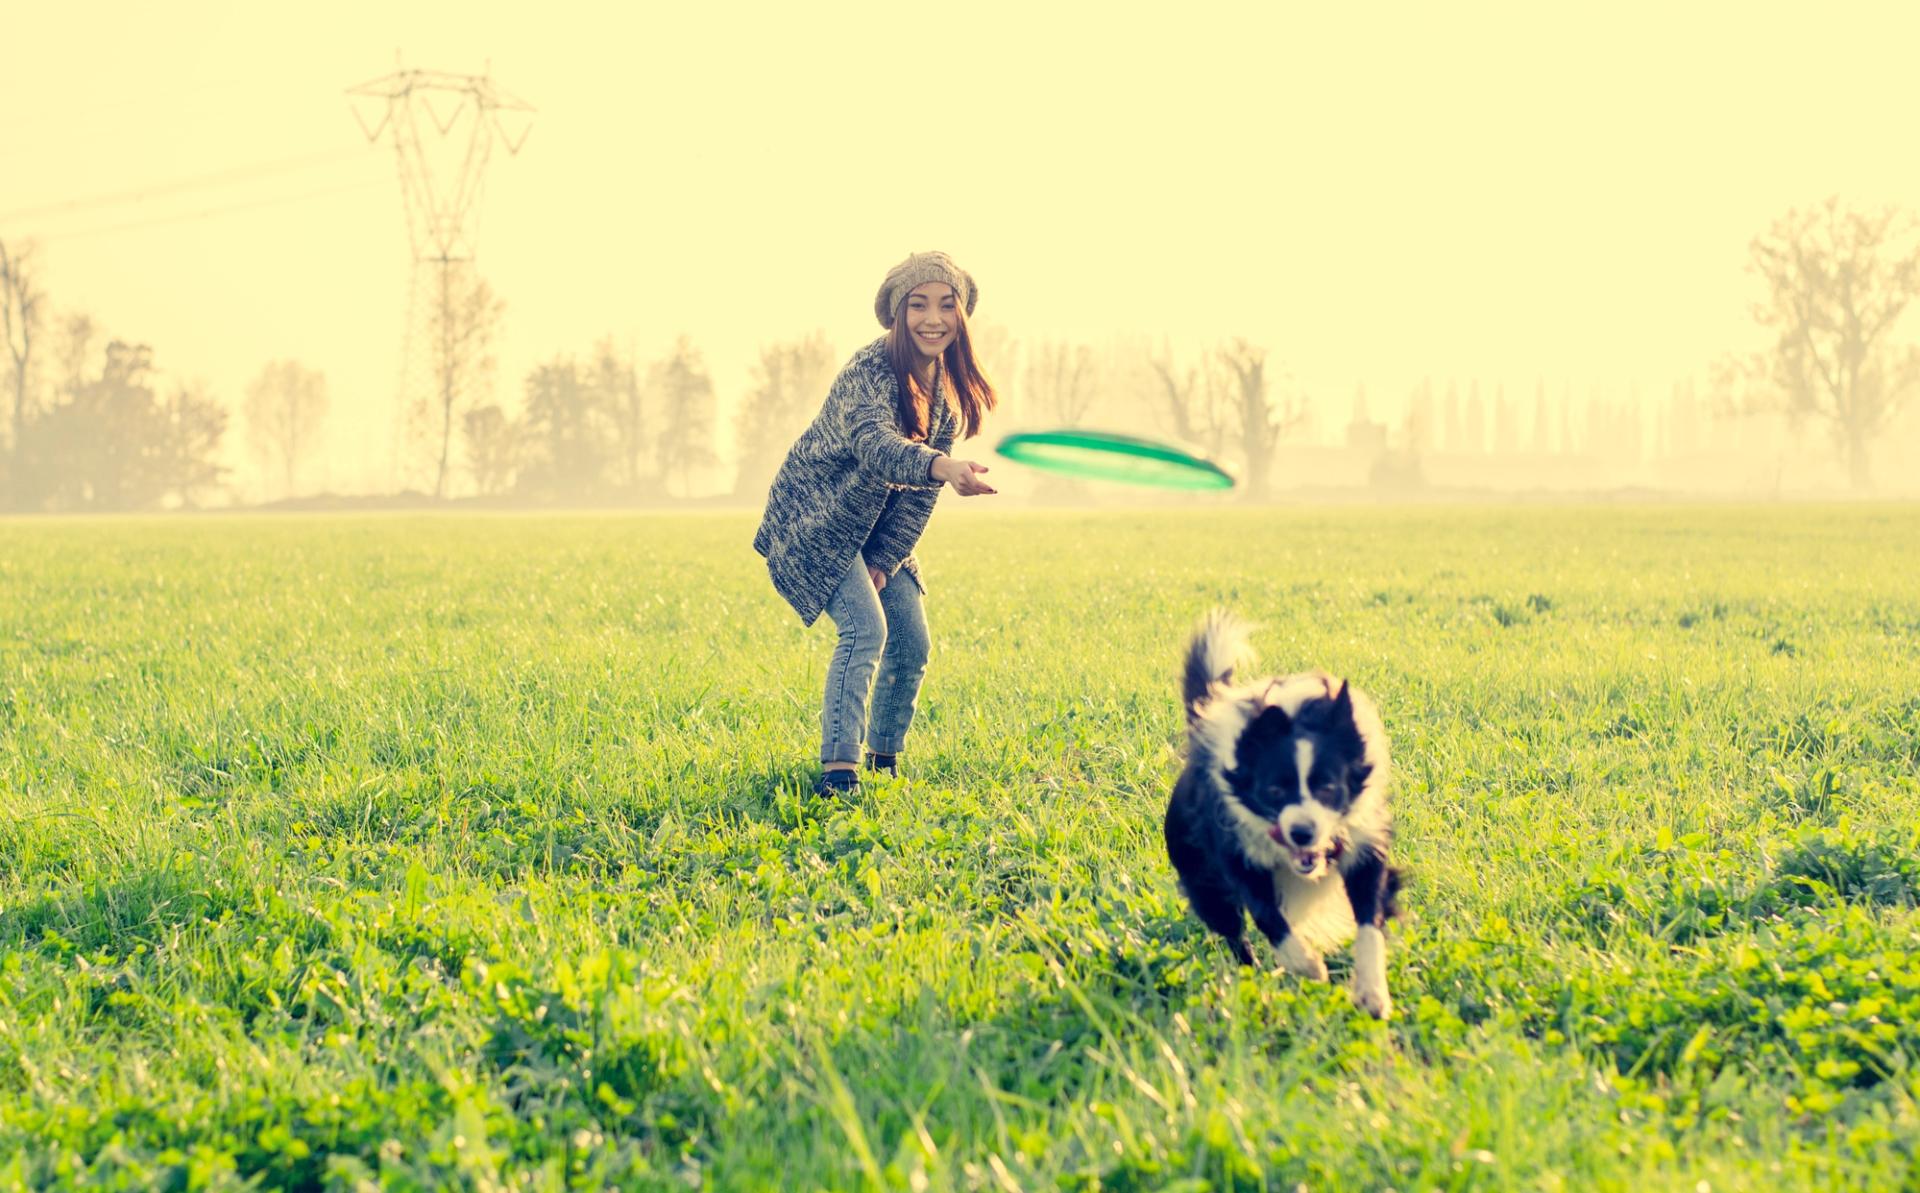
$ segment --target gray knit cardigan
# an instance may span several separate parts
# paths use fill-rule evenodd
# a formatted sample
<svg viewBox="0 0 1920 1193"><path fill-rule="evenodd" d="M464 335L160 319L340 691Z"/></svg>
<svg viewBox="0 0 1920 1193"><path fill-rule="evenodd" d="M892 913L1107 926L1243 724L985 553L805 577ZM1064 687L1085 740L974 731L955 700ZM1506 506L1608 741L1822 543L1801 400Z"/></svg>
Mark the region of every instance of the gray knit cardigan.
<svg viewBox="0 0 1920 1193"><path fill-rule="evenodd" d="M952 447L959 425L958 413L936 392L926 443L904 437L897 416L900 384L887 355L884 336L858 351L838 374L818 415L790 449L773 483L753 547L765 557L774 586L809 626L816 620L858 554L891 577L904 568L925 589L913 551L943 486L930 478L933 461Z"/></svg>

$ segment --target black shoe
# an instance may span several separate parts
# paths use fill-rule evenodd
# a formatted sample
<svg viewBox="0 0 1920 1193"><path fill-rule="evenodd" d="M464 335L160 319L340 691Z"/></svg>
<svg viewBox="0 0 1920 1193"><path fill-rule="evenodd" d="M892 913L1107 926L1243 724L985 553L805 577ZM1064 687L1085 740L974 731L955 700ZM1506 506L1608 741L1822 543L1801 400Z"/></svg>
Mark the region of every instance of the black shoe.
<svg viewBox="0 0 1920 1193"><path fill-rule="evenodd" d="M816 795L845 795L853 793L858 789L859 781L857 773L851 770L838 769L823 771L816 782L814 790Z"/></svg>
<svg viewBox="0 0 1920 1193"><path fill-rule="evenodd" d="M882 753L868 752L866 766L869 771L885 774L889 777L898 777L897 755L889 753Z"/></svg>

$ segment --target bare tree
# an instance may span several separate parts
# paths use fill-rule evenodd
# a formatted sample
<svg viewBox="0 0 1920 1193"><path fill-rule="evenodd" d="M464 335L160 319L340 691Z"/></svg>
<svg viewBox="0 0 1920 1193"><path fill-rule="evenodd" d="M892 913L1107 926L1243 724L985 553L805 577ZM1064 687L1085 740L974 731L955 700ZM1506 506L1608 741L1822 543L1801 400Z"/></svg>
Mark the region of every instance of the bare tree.
<svg viewBox="0 0 1920 1193"><path fill-rule="evenodd" d="M1815 208L1791 210L1751 244L1752 266L1767 284L1767 298L1753 309L1755 320L1775 338L1768 350L1721 362L1716 380L1723 405L1741 414L1783 413L1793 422L1824 421L1845 457L1852 486L1861 492L1871 488L1870 448L1920 388L1920 348L1896 336L1901 318L1920 290L1920 225L1911 214L1890 208L1869 211L1843 207L1836 197Z"/></svg>
<svg viewBox="0 0 1920 1193"><path fill-rule="evenodd" d="M496 402L465 411L462 421L463 436L467 452L469 469L481 496L494 496L504 492L513 479L519 460L521 444L519 429Z"/></svg>
<svg viewBox="0 0 1920 1193"><path fill-rule="evenodd" d="M610 336L597 345L595 358L590 370L589 384L597 394L596 407L603 417L610 420L613 433L614 484L630 493L639 491L643 478L642 462L648 445L644 395L632 354L620 356Z"/></svg>
<svg viewBox="0 0 1920 1193"><path fill-rule="evenodd" d="M23 440L26 423L31 411L30 393L32 357L44 313L45 295L38 281L37 246L30 242L12 249L0 240L0 339L4 339L11 367L12 383L9 445L16 453ZM22 497L17 488L21 475L17 466L8 470L16 485L15 499Z"/></svg>
<svg viewBox="0 0 1920 1193"><path fill-rule="evenodd" d="M1026 371L1026 390L1038 414L1057 425L1071 427L1081 423L1095 396L1097 383L1092 349L1084 345L1071 345L1058 341L1043 341L1035 346L1029 358Z"/></svg>
<svg viewBox="0 0 1920 1193"><path fill-rule="evenodd" d="M301 462L312 453L328 411L329 403L325 375L289 359L268 363L248 386L243 408L249 442L255 453L280 474L282 496L293 496Z"/></svg>
<svg viewBox="0 0 1920 1193"><path fill-rule="evenodd" d="M1259 500L1268 495L1273 454L1281 434L1302 421L1305 407L1291 390L1284 391L1278 406L1269 393L1265 349L1254 347L1242 339L1235 339L1214 354L1230 382L1229 393L1233 424L1246 465L1246 495L1249 500Z"/></svg>
<svg viewBox="0 0 1920 1193"><path fill-rule="evenodd" d="M989 318L968 319L967 332L976 362L987 379L999 388L999 395L1003 402L1008 398L1007 387L1016 376L1022 346L1005 325Z"/></svg>
<svg viewBox="0 0 1920 1193"><path fill-rule="evenodd" d="M434 388L431 396L418 400L414 414L424 428L435 464L434 497L446 496L456 415L481 400L489 387L495 362L490 349L502 319L505 304L494 295L489 285L473 273L470 263L443 261L439 279L440 300L433 308L429 337Z"/></svg>
<svg viewBox="0 0 1920 1193"><path fill-rule="evenodd" d="M823 333L816 332L802 339L762 347L752 378L752 385L735 420L738 457L734 494L743 496L759 493L772 478L789 446L823 404L834 375L834 358Z"/></svg>
<svg viewBox="0 0 1920 1193"><path fill-rule="evenodd" d="M165 443L160 466L160 480L165 494L175 496L184 508L196 508L203 491L217 488L228 470L216 462L216 455L229 419L229 411L208 393L203 381L178 386L164 407Z"/></svg>
<svg viewBox="0 0 1920 1193"><path fill-rule="evenodd" d="M523 449L516 485L525 494L550 499L586 499L603 493L616 445L603 405L605 394L594 384L591 370L583 371L575 360L562 354L538 366L524 378L526 401L522 435Z"/></svg>
<svg viewBox="0 0 1920 1193"><path fill-rule="evenodd" d="M55 346L59 373L57 379L57 397L69 398L88 382L88 362L94 351L94 344L101 332L88 315L77 313L68 316L60 325L59 339Z"/></svg>
<svg viewBox="0 0 1920 1193"><path fill-rule="evenodd" d="M700 354L683 335L667 358L655 364L649 375L649 388L655 395L661 425L656 444L660 480L663 487L676 470L680 474L683 496L691 487L693 470L718 463L712 444L715 415L715 397L713 385Z"/></svg>
<svg viewBox="0 0 1920 1193"><path fill-rule="evenodd" d="M1228 414L1225 401L1226 391L1218 372L1213 367L1177 369L1169 349L1163 346L1161 354L1148 360L1161 407L1170 418L1175 434L1187 443L1199 448L1211 459L1222 454L1228 430Z"/></svg>

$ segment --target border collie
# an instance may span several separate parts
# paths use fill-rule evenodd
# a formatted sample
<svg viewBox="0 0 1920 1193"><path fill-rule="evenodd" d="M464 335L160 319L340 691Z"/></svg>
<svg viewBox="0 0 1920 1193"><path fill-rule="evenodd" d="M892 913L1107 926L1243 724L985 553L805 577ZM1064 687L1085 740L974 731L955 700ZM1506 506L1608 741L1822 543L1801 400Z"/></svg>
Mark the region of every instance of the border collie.
<svg viewBox="0 0 1920 1193"><path fill-rule="evenodd" d="M1164 827L1168 854L1195 915L1225 939L1242 965L1256 964L1244 931L1246 914L1272 943L1284 970L1319 981L1328 978L1321 951L1354 939L1351 997L1361 1009L1381 1020L1392 1014L1386 974L1385 922L1395 914L1400 875L1389 863L1391 816L1387 801L1388 741L1376 710L1366 695L1320 670L1272 678L1247 676L1253 660L1243 624L1218 610L1202 621L1186 653L1182 688L1188 723L1187 760L1171 796Z"/></svg>

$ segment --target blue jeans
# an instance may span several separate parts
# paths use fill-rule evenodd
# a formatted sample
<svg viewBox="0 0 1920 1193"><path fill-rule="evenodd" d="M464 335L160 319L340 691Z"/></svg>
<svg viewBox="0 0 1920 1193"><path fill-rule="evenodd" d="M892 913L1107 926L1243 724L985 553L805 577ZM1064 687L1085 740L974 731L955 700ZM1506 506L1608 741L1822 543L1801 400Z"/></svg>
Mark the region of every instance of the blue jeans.
<svg viewBox="0 0 1920 1193"><path fill-rule="evenodd" d="M903 567L876 593L863 556L857 555L824 610L837 626L838 637L828 670L822 716L821 763L859 763L862 737L874 753L900 753L915 712L930 648L919 582ZM869 720L868 705L870 689L872 708Z"/></svg>

